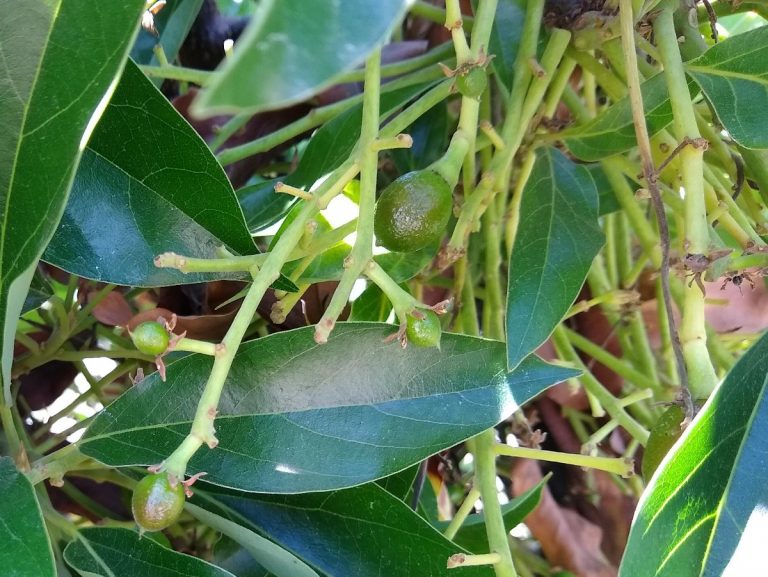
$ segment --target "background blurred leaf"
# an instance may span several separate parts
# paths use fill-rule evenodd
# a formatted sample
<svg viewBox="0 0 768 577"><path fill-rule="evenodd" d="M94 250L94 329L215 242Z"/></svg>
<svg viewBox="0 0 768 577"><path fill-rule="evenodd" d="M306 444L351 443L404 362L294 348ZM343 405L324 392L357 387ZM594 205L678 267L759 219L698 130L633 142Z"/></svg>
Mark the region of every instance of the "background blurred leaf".
<svg viewBox="0 0 768 577"><path fill-rule="evenodd" d="M24 474L18 471L10 457L0 457L0 540L0 566L5 577L52 577L56 575L51 545L34 489Z"/></svg>
<svg viewBox="0 0 768 577"><path fill-rule="evenodd" d="M520 207L518 227L510 261L507 300L507 337L508 367L513 368L546 340L565 315L577 297L594 258L603 245L604 237L598 221L598 194L589 172L584 166L576 165L555 148L539 150L531 175L524 190Z"/></svg>
<svg viewBox="0 0 768 577"><path fill-rule="evenodd" d="M3 63L0 73L0 194L0 231L0 321L3 327L0 337L0 374L3 384L2 402L10 405L10 367L15 329L36 265L61 216L80 156L81 146L87 139L89 121L96 122L99 116L98 107L122 67L138 26L144 0L130 0L117 6L88 2L0 2L0 51Z"/></svg>
<svg viewBox="0 0 768 577"><path fill-rule="evenodd" d="M208 482L250 491L281 493L326 490L352 486L392 474L492 426L554 383L578 374L573 370L549 365L534 357L525 360L515 372L507 374L503 343L444 333L440 351L411 346L406 349L382 341L396 329L391 325L339 322L327 344L318 347L312 337L314 326L278 333L241 345L227 380L216 423L219 446L213 451L201 449L190 462L188 473L206 471ZM166 383L153 374L131 389L99 414L80 443L83 452L113 466L160 463L187 433L213 361L209 357L191 355L169 365Z"/></svg>
<svg viewBox="0 0 768 577"><path fill-rule="evenodd" d="M362 63L371 51L386 40L397 22L404 16L406 0L379 0L375 2L360 2L356 0L338 0L332 3L322 0L262 0L243 35L234 47L234 55L222 65L221 72L199 96L195 106L198 112L208 115L220 113L230 114L244 111L255 112L284 106L305 100L331 84L338 75Z"/></svg>

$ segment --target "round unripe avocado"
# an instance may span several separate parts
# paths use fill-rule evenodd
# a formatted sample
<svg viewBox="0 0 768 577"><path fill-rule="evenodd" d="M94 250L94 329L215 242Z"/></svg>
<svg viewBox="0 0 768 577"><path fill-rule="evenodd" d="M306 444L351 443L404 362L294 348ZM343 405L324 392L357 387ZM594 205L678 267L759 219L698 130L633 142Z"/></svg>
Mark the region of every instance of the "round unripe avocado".
<svg viewBox="0 0 768 577"><path fill-rule="evenodd" d="M430 310L419 311L424 314L424 319L408 314L407 317L406 334L409 342L422 347L437 347L439 348L442 330L439 318L436 313Z"/></svg>
<svg viewBox="0 0 768 577"><path fill-rule="evenodd" d="M141 324L135 328L131 335L132 340L137 349L141 352L149 355L156 356L163 354L167 350L170 340L170 336L167 329L161 323L154 321L149 321Z"/></svg>
<svg viewBox="0 0 768 577"><path fill-rule="evenodd" d="M457 76L456 81L456 85L460 93L467 98L480 99L487 86L487 74L484 68L480 67L473 67L465 74Z"/></svg>
<svg viewBox="0 0 768 577"><path fill-rule="evenodd" d="M658 419L656 423L651 429L648 441L644 450L641 469L644 478L648 481L658 467L664 457L682 434L681 424L686 415L684 409L678 405L671 405Z"/></svg>
<svg viewBox="0 0 768 577"><path fill-rule="evenodd" d="M418 250L439 239L444 232L452 211L452 189L442 176L432 170L426 169L405 174L394 181L383 191L377 203L374 221L374 231L380 244L392 252L410 252Z"/></svg>
<svg viewBox="0 0 768 577"><path fill-rule="evenodd" d="M181 514L185 500L184 488L181 482L177 483L176 487L172 487L166 473L146 475L137 485L132 495L132 510L135 521L143 531L159 531L173 524Z"/></svg>

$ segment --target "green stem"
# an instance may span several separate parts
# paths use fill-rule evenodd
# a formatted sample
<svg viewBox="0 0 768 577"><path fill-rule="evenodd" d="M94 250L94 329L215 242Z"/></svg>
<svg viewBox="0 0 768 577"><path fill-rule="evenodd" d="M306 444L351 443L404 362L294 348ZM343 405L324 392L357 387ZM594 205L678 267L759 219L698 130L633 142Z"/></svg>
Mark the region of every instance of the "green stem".
<svg viewBox="0 0 768 577"><path fill-rule="evenodd" d="M633 464L631 460L620 458L604 457L567 453L521 447L515 447L498 443L493 446L496 454L500 455L573 465L600 470L626 477L630 477L633 473Z"/></svg>
<svg viewBox="0 0 768 577"><path fill-rule="evenodd" d="M475 475L475 481L483 502L486 531L491 552L500 555L500 561L494 565L496 577L518 577L514 566L508 540L508 535L504 522L498 498L496 483L496 472L495 433L493 429L488 429L468 442L474 457Z"/></svg>
<svg viewBox="0 0 768 577"><path fill-rule="evenodd" d="M27 475L32 484L36 484L48 478L60 478L69 471L83 464L89 458L78 451L77 445L69 445L45 457L34 463L31 470Z"/></svg>
<svg viewBox="0 0 768 577"><path fill-rule="evenodd" d="M674 25L672 2L661 10L654 23L655 33L673 110L675 135L678 142L682 142L686 139L698 139L700 135L687 83ZM717 384L717 377L707 349L707 336L705 326L705 296L695 284L691 287L685 286L680 338L687 369L691 394L696 399L706 399ZM709 228L705 204L703 151L700 147L689 145L680 150L679 157L683 186L685 190L685 233L686 251L695 254L707 254L709 250Z"/></svg>
<svg viewBox="0 0 768 577"><path fill-rule="evenodd" d="M139 65L139 67L145 75L151 78L169 79L184 82L194 83L200 86L205 86L209 81L214 72L170 65L153 66L145 65Z"/></svg>
<svg viewBox="0 0 768 577"><path fill-rule="evenodd" d="M445 23L446 19L446 10L422 0L417 0L410 8L411 14L441 25ZM469 31L472 30L474 19L464 15L462 18L463 27Z"/></svg>
<svg viewBox="0 0 768 577"><path fill-rule="evenodd" d="M558 326L553 333L552 339L560 357L565 361L572 363L582 370L583 374L579 378L586 392L593 396L609 414L614 419L634 438L644 445L647 443L649 432L626 412L619 399L613 396L592 374L584 365L567 336L564 327Z"/></svg>
<svg viewBox="0 0 768 577"><path fill-rule="evenodd" d="M256 154L267 151L328 121L363 101L364 93L323 107L314 109L305 116L265 136L244 144L225 149L216 156L222 165L227 165ZM435 67L434 71L418 71L386 84L382 92L389 92L400 88L434 80L442 77L442 73ZM449 81L445 82L450 85Z"/></svg>
<svg viewBox="0 0 768 577"><path fill-rule="evenodd" d="M444 532L444 536L449 540L453 540L453 539L472 510L476 501L480 498L480 492L474 485L470 490L466 497L447 527Z"/></svg>
<svg viewBox="0 0 768 577"><path fill-rule="evenodd" d="M366 62L366 70L361 132L359 143L360 186L359 201L359 211L355 244L344 263L345 269L328 306L316 326L314 337L316 342L321 344L327 342L328 337L348 300L355 282L371 260L372 254L376 186L378 163L378 152L375 145L379 129L380 105L380 49L375 49Z"/></svg>
<svg viewBox="0 0 768 577"><path fill-rule="evenodd" d="M280 272L290 253L299 243L304 233L306 222L318 212L318 207L327 205L331 198L340 192L345 184L357 174L358 167L355 161L349 160L333 172L329 177L314 193L313 200L306 203L272 249L248 291L233 322L222 341L223 351L215 357L213 367L198 405L190 433L164 463L164 468L172 475L178 478L183 478L188 462L194 454L204 443L213 449L218 442L215 436L214 423L218 404L225 381L241 341L247 330L268 287L279 278Z"/></svg>
<svg viewBox="0 0 768 577"><path fill-rule="evenodd" d="M0 402L0 420L10 454L14 459L18 465L23 465L26 460L23 456L24 452L18 432L15 425L12 412L14 410L10 407Z"/></svg>
<svg viewBox="0 0 768 577"><path fill-rule="evenodd" d="M564 326L562 328L565 335L573 345L619 375L621 377L627 381L632 383L639 388L646 388L654 390L658 390L660 387L659 383L650 378L635 369L625 361L613 355L600 346L586 338L582 335Z"/></svg>

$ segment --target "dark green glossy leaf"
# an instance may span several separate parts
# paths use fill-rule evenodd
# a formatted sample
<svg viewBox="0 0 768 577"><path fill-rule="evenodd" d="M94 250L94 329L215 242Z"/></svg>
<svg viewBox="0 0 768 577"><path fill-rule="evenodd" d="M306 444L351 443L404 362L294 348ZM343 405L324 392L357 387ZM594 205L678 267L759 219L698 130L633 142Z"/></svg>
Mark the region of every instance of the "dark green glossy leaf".
<svg viewBox="0 0 768 577"><path fill-rule="evenodd" d="M258 564L248 552L235 541L223 535L213 546L213 554L212 563L221 568L231 572L238 577L275 577Z"/></svg>
<svg viewBox="0 0 768 577"><path fill-rule="evenodd" d="M599 215L601 216L615 212L622 209L614 193L613 188L604 171L600 163L595 163L586 165L586 166L594 182L599 195Z"/></svg>
<svg viewBox="0 0 768 577"><path fill-rule="evenodd" d="M61 216L80 156L81 145L87 140L89 121L96 122L100 112L99 103L108 99L108 88L120 70L137 29L144 2L132 0L114 5L103 3L30 0L0 3L0 128L0 215L0 323L3 327L0 337L0 364L3 386L2 402L10 404L10 367L15 329L35 267Z"/></svg>
<svg viewBox="0 0 768 577"><path fill-rule="evenodd" d="M12 460L8 457L0 457L0 532L0 565L4 577L52 577L56 575L52 550L39 505L33 487L24 474L17 470Z"/></svg>
<svg viewBox="0 0 768 577"><path fill-rule="evenodd" d="M532 488L502 506L502 510L505 528L509 532L520 523L537 507L541 499L542 492L552 474L550 473ZM467 550L477 554L485 553L489 550L484 515L480 514L473 514L468 517L456 535L453 541ZM441 522L439 528L442 532L448 526L449 522Z"/></svg>
<svg viewBox="0 0 768 577"><path fill-rule="evenodd" d="M431 263L440 245L439 241L432 244L412 253L386 253L381 255L377 255L373 258L396 282L401 283L411 279L415 276Z"/></svg>
<svg viewBox="0 0 768 577"><path fill-rule="evenodd" d="M94 527L82 529L77 538L65 548L64 557L67 563L81 574L91 577L143 576L160 577L234 577L232 574L198 558L182 554L169 549L146 537L142 538L137 532L123 528Z"/></svg>
<svg viewBox="0 0 768 577"><path fill-rule="evenodd" d="M422 463L417 464L375 482L385 490L399 499L405 502L412 493L415 481Z"/></svg>
<svg viewBox="0 0 768 577"><path fill-rule="evenodd" d="M359 65L373 49L387 39L393 27L404 16L406 0L379 0L375 2L360 2L356 0L341 0L331 3L324 0L264 0L260 4L249 25L235 46L234 55L223 64L221 72L198 98L195 108L205 114L234 113L246 110L253 112L280 107L305 100L331 84L338 75Z"/></svg>
<svg viewBox="0 0 768 577"><path fill-rule="evenodd" d="M768 336L764 336L745 353L662 462L643 495L632 527L620 574L625 577L747 576L768 574L768 561L763 552L768 526L765 513L768 502L768 486L765 482L765 459L768 434L768 396L766 392L766 376L768 372Z"/></svg>
<svg viewBox="0 0 768 577"><path fill-rule="evenodd" d="M64 217L45 254L44 259L67 271L95 280L133 286L157 286L194 283L217 278L239 278L243 275L184 274L176 270L155 268L154 256L167 251L200 258L214 258L222 244L239 255L256 252L235 195L223 170L204 142L133 63L129 63L112 100L93 135L78 171Z"/></svg>
<svg viewBox="0 0 768 577"><path fill-rule="evenodd" d="M370 283L360 296L352 302L351 311L349 321L361 321L382 322L386 321L392 309L390 301L377 285Z"/></svg>
<svg viewBox="0 0 768 577"><path fill-rule="evenodd" d="M519 223L510 261L507 303L507 337L508 367L513 368L546 340L565 315L577 297L593 259L603 245L604 238L598 222L598 194L589 172L584 166L575 164L555 148L539 150L533 170L524 190L520 208Z"/></svg>
<svg viewBox="0 0 768 577"><path fill-rule="evenodd" d="M499 0L497 7L489 44L489 53L493 55L492 65L498 78L507 89L511 91L515 62L521 38L525 14L525 0Z"/></svg>
<svg viewBox="0 0 768 577"><path fill-rule="evenodd" d="M186 507L196 518L210 527L235 540L264 568L270 571L277 577L318 577L317 573L304 563L286 550L243 526L205 509L189 503Z"/></svg>
<svg viewBox="0 0 768 577"><path fill-rule="evenodd" d="M446 101L428 111L402 132L411 135L414 144L408 149L398 149L390 150L389 154L395 163L398 173L403 174L416 170L422 170L432 163L438 160L445 150L448 138L449 118Z"/></svg>
<svg viewBox="0 0 768 577"><path fill-rule="evenodd" d="M503 343L444 333L439 351L382 342L394 331L391 324L339 323L326 344L319 347L313 340L313 327L278 333L241 345L229 372L216 423L219 446L214 450L200 449L191 461L187 472L207 471L206 481L249 491L284 493L325 490L356 485L392 474L494 425L551 384L577 374L572 370L551 366L534 357L525 360L515 372L507 374ZM190 427L195 409L213 362L208 356L191 355L169 365L166 383L153 374L102 411L79 443L83 452L112 466L159 463L173 451Z"/></svg>
<svg viewBox="0 0 768 577"><path fill-rule="evenodd" d="M287 180L281 177L245 186L237 191L238 200L245 216L248 228L253 233L257 233L266 228L270 227L286 214L295 202L295 198L289 195L276 193L274 187L277 182Z"/></svg>
<svg viewBox="0 0 768 577"><path fill-rule="evenodd" d="M698 84L707 97L721 122L736 142L748 148L768 148L768 115L765 110L768 99L768 27L764 26L729 38L708 49L704 54L686 64L686 71Z"/></svg>
<svg viewBox="0 0 768 577"><path fill-rule="evenodd" d="M162 47L167 59L172 62L175 58L203 3L203 0L170 0L154 18L155 27L159 36L153 34L142 28L137 37L130 54L132 60L140 64L159 65L154 53L154 49L159 43ZM158 86L162 83L162 79L157 79L153 82Z"/></svg>
<svg viewBox="0 0 768 577"><path fill-rule="evenodd" d="M560 135L571 153L582 160L591 161L599 161L611 155L630 150L636 146L636 138L629 98L625 96L601 112L597 117L585 124L565 131ZM642 83L641 87L648 131L652 136L672 122L673 117L664 75L660 73Z"/></svg>
<svg viewBox="0 0 768 577"><path fill-rule="evenodd" d="M460 551L458 547L446 539L405 504L376 484L367 484L356 488L326 493L278 496L214 491L199 499L200 506L228 510L234 520L273 539L330 577L372 577L395 576L442 577L446 575L446 563L449 556ZM493 577L493 570L489 567L468 567L459 570L462 577Z"/></svg>

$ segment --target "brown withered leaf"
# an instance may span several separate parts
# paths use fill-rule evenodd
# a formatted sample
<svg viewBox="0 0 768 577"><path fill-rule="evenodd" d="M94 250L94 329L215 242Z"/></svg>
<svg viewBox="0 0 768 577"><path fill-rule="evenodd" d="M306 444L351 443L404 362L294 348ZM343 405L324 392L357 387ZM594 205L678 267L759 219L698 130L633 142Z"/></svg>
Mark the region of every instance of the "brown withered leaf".
<svg viewBox="0 0 768 577"><path fill-rule="evenodd" d="M545 557L554 566L560 566L581 577L617 577L617 568L609 563L601 551L602 530L573 511L560 506L545 486L541 501L535 510L526 517L525 523L540 543ZM511 476L515 495L519 495L535 486L543 477L536 461L516 460L511 472Z"/></svg>
<svg viewBox="0 0 768 577"><path fill-rule="evenodd" d="M116 290L108 294L93 310L92 315L101 323L110 326L123 326L128 323L133 316L133 311L121 293Z"/></svg>

